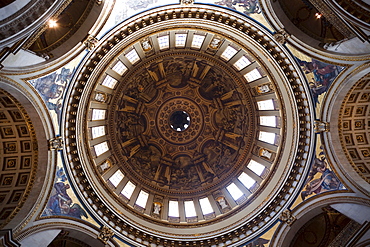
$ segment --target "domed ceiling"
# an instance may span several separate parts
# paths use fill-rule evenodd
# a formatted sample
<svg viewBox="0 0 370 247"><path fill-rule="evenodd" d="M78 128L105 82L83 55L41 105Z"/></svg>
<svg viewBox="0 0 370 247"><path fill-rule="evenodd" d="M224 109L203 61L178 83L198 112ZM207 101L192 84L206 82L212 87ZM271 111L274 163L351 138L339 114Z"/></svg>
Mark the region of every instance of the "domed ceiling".
<svg viewBox="0 0 370 247"><path fill-rule="evenodd" d="M189 241L196 246L210 246L218 242L240 244L254 238L272 224L297 195L296 187L300 188L307 173L310 147L313 143L312 132L312 104L302 77L294 60L267 30L251 20L226 9L194 4L183 6L174 5L147 11L121 24L105 36L84 59L68 92L69 104L64 110L64 133L66 140L65 158L69 161L74 183L81 198L101 223L111 228L118 236L135 245L153 244L166 246L170 240L175 247Z"/></svg>
<svg viewBox="0 0 370 247"><path fill-rule="evenodd" d="M256 139L256 119L255 108L249 91L241 82L226 66L207 56L199 56L198 52L190 51L162 52L148 61L149 67L137 65L132 73L125 78L126 83L120 83L116 88L111 100L107 105L107 129L108 135L106 140L111 140L112 152L115 161L126 161L118 162L125 174L130 174L137 184L141 184L149 190L153 190L173 196L195 193L199 196L212 187L224 182L224 178L234 174L251 154L251 142ZM91 102L91 110L97 109Z"/></svg>

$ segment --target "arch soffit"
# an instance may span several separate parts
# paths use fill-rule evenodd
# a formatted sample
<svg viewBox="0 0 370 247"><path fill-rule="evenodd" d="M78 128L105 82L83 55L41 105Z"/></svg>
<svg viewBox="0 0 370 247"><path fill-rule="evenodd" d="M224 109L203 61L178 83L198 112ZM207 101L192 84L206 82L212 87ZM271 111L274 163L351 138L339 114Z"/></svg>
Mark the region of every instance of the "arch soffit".
<svg viewBox="0 0 370 247"><path fill-rule="evenodd" d="M340 130L341 126L339 122L342 109L336 106L342 106L352 87L360 80L367 76L368 78L370 75L370 65L368 64L357 66L353 66L344 71L336 80L329 90L323 102L321 116L317 117L323 121L330 123L330 132L324 132L321 136L322 142L327 151L328 159L332 161L333 167L336 172L340 174L340 176L348 186L355 191L368 195L370 190L370 184L365 181L355 170L350 163L342 147L341 143Z"/></svg>
<svg viewBox="0 0 370 247"><path fill-rule="evenodd" d="M14 97L22 106L26 111L33 125L37 141L38 157L37 166L34 171L34 176L38 178L29 189L26 193L28 195L23 206L18 209L18 213L5 225L5 228L11 228L15 233L20 230L33 218L37 216L39 212L44 209L39 205L43 205L47 194L52 185L50 177L54 177L54 164L56 160L55 153L48 151L48 144L46 140L48 140L54 136L54 131L52 123L46 108L45 108L41 99L32 89L26 85L22 86L22 85L8 78L2 77L0 79L0 89L4 90Z"/></svg>
<svg viewBox="0 0 370 247"><path fill-rule="evenodd" d="M291 225L281 222L274 234L271 240L271 246L289 246L295 235L303 226L313 218L319 214L323 213L323 208L335 204L347 203L356 204L368 207L370 200L367 198L362 197L358 197L352 193L332 193L309 198L308 200L298 205L298 206L291 210L291 215L295 217L295 221Z"/></svg>

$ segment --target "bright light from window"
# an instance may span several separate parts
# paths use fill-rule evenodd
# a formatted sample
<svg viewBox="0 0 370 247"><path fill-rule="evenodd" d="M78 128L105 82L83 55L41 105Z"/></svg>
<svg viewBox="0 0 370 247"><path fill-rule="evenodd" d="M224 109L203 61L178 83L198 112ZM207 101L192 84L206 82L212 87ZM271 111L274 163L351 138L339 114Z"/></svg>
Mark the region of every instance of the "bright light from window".
<svg viewBox="0 0 370 247"><path fill-rule="evenodd" d="M141 190L138 197L136 201L136 204L141 207L144 208L146 207L146 205L149 195L148 193L142 190Z"/></svg>
<svg viewBox="0 0 370 247"><path fill-rule="evenodd" d="M130 199L131 196L134 191L136 186L131 182L129 181L125 186L121 192L121 194L123 194L126 198Z"/></svg>
<svg viewBox="0 0 370 247"><path fill-rule="evenodd" d="M254 69L243 76L247 79L248 82L251 82L258 79L262 77L262 76L256 67L255 69Z"/></svg>
<svg viewBox="0 0 370 247"><path fill-rule="evenodd" d="M140 58L137 53L135 49L133 49L124 56L133 64L140 60Z"/></svg>
<svg viewBox="0 0 370 247"><path fill-rule="evenodd" d="M169 205L168 216L173 217L179 217L179 210L178 201L169 201Z"/></svg>
<svg viewBox="0 0 370 247"><path fill-rule="evenodd" d="M203 215L206 215L214 212L214 211L210 203L208 198L206 197L199 200L199 201Z"/></svg>
<svg viewBox="0 0 370 247"><path fill-rule="evenodd" d="M235 200L236 200L243 196L243 192L233 183L230 184L230 185L226 187L226 188L230 194L233 198Z"/></svg>
<svg viewBox="0 0 370 247"><path fill-rule="evenodd" d="M169 47L169 37L167 34L166 36L162 36L158 37L158 43L161 50L164 49L168 49Z"/></svg>
<svg viewBox="0 0 370 247"><path fill-rule="evenodd" d="M175 37L175 46L178 47L184 47L186 42L187 34L176 34Z"/></svg>
<svg viewBox="0 0 370 247"><path fill-rule="evenodd" d="M238 177L238 179L245 187L249 189L254 185L256 181L253 179L248 175L244 172Z"/></svg>
<svg viewBox="0 0 370 247"><path fill-rule="evenodd" d="M106 76L103 81L102 84L102 85L107 87L111 89L115 89L114 88L117 82L118 81L109 75L106 75Z"/></svg>
<svg viewBox="0 0 370 247"><path fill-rule="evenodd" d="M97 156L99 156L109 150L107 143L108 142L104 142L99 144L98 144L94 146L95 152Z"/></svg>
<svg viewBox="0 0 370 247"><path fill-rule="evenodd" d="M117 187L118 185L122 180L124 176L122 172L119 170L117 170L109 179L109 180L113 185L113 186Z"/></svg>
<svg viewBox="0 0 370 247"><path fill-rule="evenodd" d="M102 109L93 109L92 114L92 120L101 120L105 119L105 116L106 110Z"/></svg>
<svg viewBox="0 0 370 247"><path fill-rule="evenodd" d="M275 109L273 99L267 99L269 100L258 101L257 103L259 111L260 110L273 110Z"/></svg>
<svg viewBox="0 0 370 247"><path fill-rule="evenodd" d="M265 168L266 167L261 164L253 160L250 160L250 161L247 167L251 170L256 174L259 176L262 174L265 169Z"/></svg>
<svg viewBox="0 0 370 247"><path fill-rule="evenodd" d="M197 48L197 49L201 48L202 45L205 38L205 36L201 35L194 35L193 38L191 46L193 48Z"/></svg>
<svg viewBox="0 0 370 247"><path fill-rule="evenodd" d="M276 127L276 117L274 116L260 116L260 125L272 127Z"/></svg>
<svg viewBox="0 0 370 247"><path fill-rule="evenodd" d="M322 16L322 14L317 12L316 14L315 12L315 15L316 19L320 19Z"/></svg>
<svg viewBox="0 0 370 247"><path fill-rule="evenodd" d="M272 144L275 144L275 138L276 134L274 133L267 132L263 131L260 131L259 134L259 140L265 142Z"/></svg>
<svg viewBox="0 0 370 247"><path fill-rule="evenodd" d="M193 201L185 201L184 203L185 209L185 213L186 217L193 217L197 216L196 213L194 203Z"/></svg>
<svg viewBox="0 0 370 247"><path fill-rule="evenodd" d="M48 24L49 28L54 28L58 26L57 21L52 19L48 21Z"/></svg>
<svg viewBox="0 0 370 247"><path fill-rule="evenodd" d="M105 130L105 126L98 126L96 127L92 127L92 137L93 139L96 138L103 136L106 134Z"/></svg>
<svg viewBox="0 0 370 247"><path fill-rule="evenodd" d="M122 76L127 69L127 67L120 61L118 61L112 68L112 70L116 72L117 73Z"/></svg>
<svg viewBox="0 0 370 247"><path fill-rule="evenodd" d="M251 65L251 63L247 57L243 56L238 60L238 61L234 63L234 67L235 67L239 70L241 70L248 66L250 63Z"/></svg>
<svg viewBox="0 0 370 247"><path fill-rule="evenodd" d="M222 58L228 61L229 60L237 53L237 50L234 48L230 46L229 45L221 55Z"/></svg>

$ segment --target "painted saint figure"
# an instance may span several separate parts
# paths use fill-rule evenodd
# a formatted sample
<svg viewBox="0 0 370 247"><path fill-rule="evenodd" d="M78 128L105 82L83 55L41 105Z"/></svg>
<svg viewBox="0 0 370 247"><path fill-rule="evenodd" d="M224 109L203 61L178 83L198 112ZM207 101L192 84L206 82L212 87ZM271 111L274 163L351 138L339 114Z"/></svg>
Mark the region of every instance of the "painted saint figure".
<svg viewBox="0 0 370 247"><path fill-rule="evenodd" d="M303 200L308 196L312 194L318 194L326 191L339 190L344 189L343 185L334 173L328 167L324 157L321 159L315 158L310 171L308 181L306 185L305 190L301 192L301 196ZM321 174L320 178L316 179L313 179L317 173Z"/></svg>

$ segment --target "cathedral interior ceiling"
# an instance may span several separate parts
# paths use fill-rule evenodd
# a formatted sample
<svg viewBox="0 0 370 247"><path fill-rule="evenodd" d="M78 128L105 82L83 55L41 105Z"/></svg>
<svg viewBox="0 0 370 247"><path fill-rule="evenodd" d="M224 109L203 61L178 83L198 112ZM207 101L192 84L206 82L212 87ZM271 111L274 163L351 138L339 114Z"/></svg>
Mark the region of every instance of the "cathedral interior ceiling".
<svg viewBox="0 0 370 247"><path fill-rule="evenodd" d="M283 30L274 31L262 14L258 1L211 1L214 5L189 3L161 6L161 1L147 0L138 2L128 1L120 8L107 9L111 18L102 20L99 34L85 36L79 44L84 51L53 69L45 67L24 79L26 72L20 71L23 82L34 88L43 100L55 127L55 138L49 139L49 150L56 153L55 176L44 204L40 206L36 221L59 219L75 220L80 225L85 223L100 231L96 240L107 245L114 238L119 245L158 246L228 246L268 246L278 224L291 226L297 220L293 214L295 208L328 195L352 192L350 184L339 176L321 137L334 123L327 123L320 120L327 93L350 68L349 61L334 62L331 58L321 60L286 44L290 36ZM24 203L31 188L38 155L35 135L25 109L7 91L0 91L0 225L6 225ZM370 178L369 119L369 79L365 76L351 88L341 106L339 126L342 148L354 170L368 183ZM101 1L73 1L60 15L59 30L46 29L36 35L26 47L41 56L50 53L47 59L57 61L58 55L53 58L53 50L63 48L74 36L94 7L102 5ZM330 207L325 207L321 213L300 227L290 246L327 244L339 241L336 235L345 234L337 227L358 229L359 225ZM295 5L279 0L287 17L303 32L321 42L334 42L343 39L343 34L323 19L315 20L315 9L300 1ZM76 236L66 230L57 235L53 244L66 243L84 245Z"/></svg>
<svg viewBox="0 0 370 247"><path fill-rule="evenodd" d="M70 169L75 171L75 181L82 185L82 191L96 215L103 210L108 216L102 218L123 233L129 225L124 224L125 220L129 220L131 227L137 226L136 238L142 238L141 229L157 230L161 243L169 237L184 238L175 245L196 234L204 241L213 231L214 223L226 228L225 235L237 225L251 238L274 218L291 198L290 190L303 182L299 178L308 171L304 164L308 157L313 129L312 118L313 105L306 95L308 89L286 53L271 45L272 37L264 31L255 32L254 22L243 23L244 19L240 16L231 17L231 12L215 13L213 9L188 9L174 6L172 10L156 11L157 19L151 19L151 13L132 20L128 27L124 22L108 34L85 60L85 64L75 76L74 86L69 89L64 128ZM212 21L216 20L233 29L227 31L222 25L205 33L201 20L195 23L186 19L193 16ZM213 209L208 213L202 213L202 201L205 197ZM136 198L149 193L146 207L140 206ZM252 185L244 185L236 177L246 174ZM194 204L195 214L188 217L187 203ZM104 186L92 192L90 184L98 181ZM185 213L172 212L173 207L185 208ZM226 217L234 224L227 226L220 220ZM242 195L233 195L233 185ZM182 27L172 20L183 19ZM262 207L269 207L270 210L258 211ZM248 238L240 238L238 233L236 237L245 242ZM116 215L118 211L125 212L122 216ZM198 225L196 232L190 225ZM249 39L257 40L257 44L250 42ZM125 43L125 39L137 41ZM245 30L246 36L238 30ZM76 138L83 135L83 140Z"/></svg>

